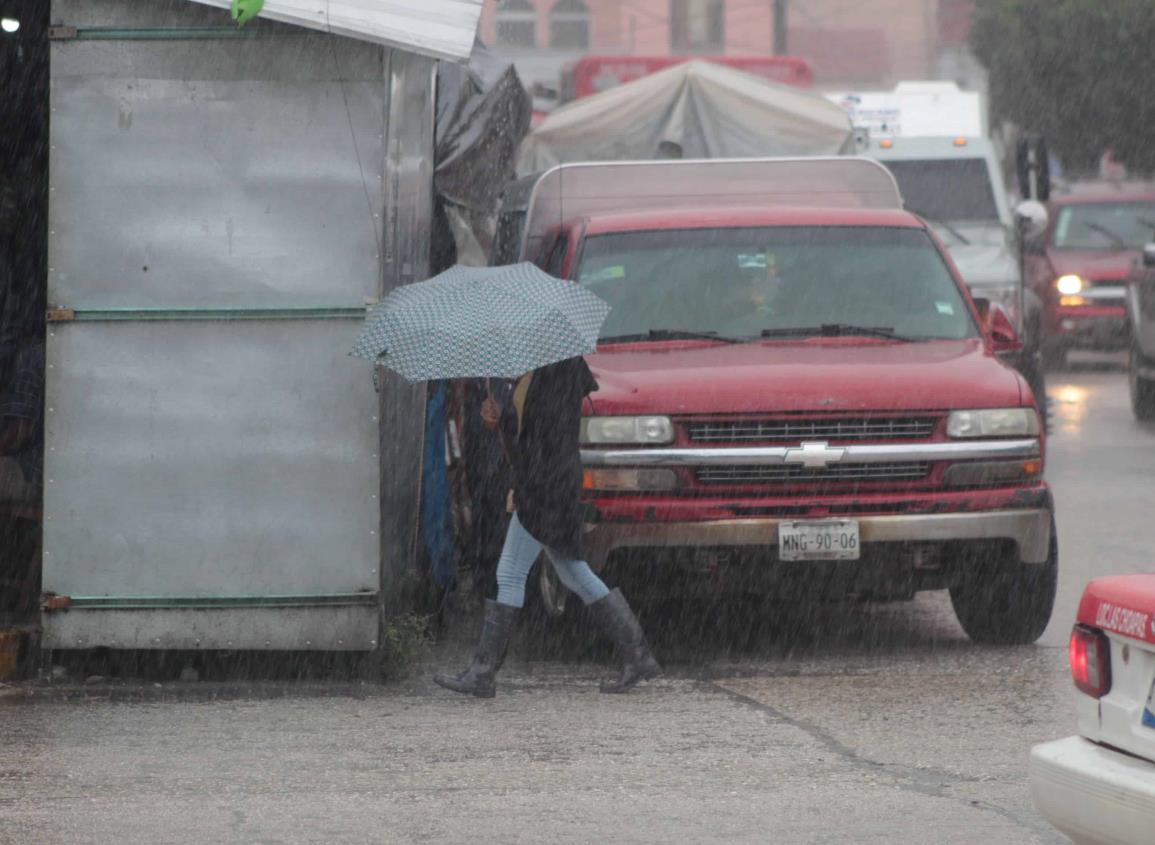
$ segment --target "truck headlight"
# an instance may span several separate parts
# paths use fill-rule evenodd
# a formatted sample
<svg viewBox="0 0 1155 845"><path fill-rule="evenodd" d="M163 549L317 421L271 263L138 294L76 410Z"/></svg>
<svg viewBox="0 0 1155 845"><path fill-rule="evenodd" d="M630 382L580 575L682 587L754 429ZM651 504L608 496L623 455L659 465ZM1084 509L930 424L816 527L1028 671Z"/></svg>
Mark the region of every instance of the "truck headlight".
<svg viewBox="0 0 1155 845"><path fill-rule="evenodd" d="M1061 275L1056 281L1055 286L1058 292L1063 295L1072 296L1080 293L1084 290L1085 282L1083 278L1074 274Z"/></svg>
<svg viewBox="0 0 1155 845"><path fill-rule="evenodd" d="M669 491L677 487L677 476L673 469L585 469L583 473L583 488L587 490L604 491Z"/></svg>
<svg viewBox="0 0 1155 845"><path fill-rule="evenodd" d="M947 431L948 435L953 438L1032 436L1037 436L1040 430L1039 419L1035 410L1030 408L1007 408L1000 409L965 410L952 412L948 418Z"/></svg>
<svg viewBox="0 0 1155 845"><path fill-rule="evenodd" d="M662 416L630 417L587 417L582 420L581 431L581 443L591 445L617 445L622 444L647 445L672 443L674 439L674 427L670 418Z"/></svg>

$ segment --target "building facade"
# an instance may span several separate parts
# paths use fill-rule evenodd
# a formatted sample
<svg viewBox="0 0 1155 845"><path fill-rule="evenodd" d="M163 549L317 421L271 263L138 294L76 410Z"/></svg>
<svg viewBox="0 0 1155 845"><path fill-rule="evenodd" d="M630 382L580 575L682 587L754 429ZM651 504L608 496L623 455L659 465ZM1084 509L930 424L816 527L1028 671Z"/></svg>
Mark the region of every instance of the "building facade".
<svg viewBox="0 0 1155 845"><path fill-rule="evenodd" d="M515 60L526 84L543 89L555 89L562 66L586 54L664 55L678 54L769 55L775 50L775 3L771 0L485 0L480 32L484 41ZM978 70L965 47L974 0L873 0L869 5L852 0L785 0L786 53L808 59L814 71L816 84L823 89L888 87L903 79L951 78L973 88Z"/></svg>

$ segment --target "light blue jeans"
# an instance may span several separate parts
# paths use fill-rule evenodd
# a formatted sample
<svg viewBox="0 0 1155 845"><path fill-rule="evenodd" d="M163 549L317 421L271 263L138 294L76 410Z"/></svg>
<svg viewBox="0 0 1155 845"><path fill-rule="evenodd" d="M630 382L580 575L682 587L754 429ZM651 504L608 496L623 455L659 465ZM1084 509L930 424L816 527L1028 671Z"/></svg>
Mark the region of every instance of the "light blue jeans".
<svg viewBox="0 0 1155 845"><path fill-rule="evenodd" d="M545 546L530 535L513 513L496 572L498 588L497 603L520 608L524 605L526 585L530 571L539 554L544 550L562 583L588 605L605 597L609 592L607 586L590 568L587 562L569 558Z"/></svg>

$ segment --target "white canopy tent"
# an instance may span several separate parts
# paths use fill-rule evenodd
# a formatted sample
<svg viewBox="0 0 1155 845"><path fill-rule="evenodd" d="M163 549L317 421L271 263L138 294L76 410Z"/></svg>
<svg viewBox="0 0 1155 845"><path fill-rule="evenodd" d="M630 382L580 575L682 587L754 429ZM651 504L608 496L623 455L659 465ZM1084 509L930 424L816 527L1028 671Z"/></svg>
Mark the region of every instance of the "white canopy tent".
<svg viewBox="0 0 1155 845"><path fill-rule="evenodd" d="M556 109L523 143L518 169L523 174L535 173L565 162L652 159L663 141L680 145L685 158L730 158L768 156L833 155L850 150L852 126L845 110L815 93L777 83L705 60L684 63Z"/></svg>
<svg viewBox="0 0 1155 845"><path fill-rule="evenodd" d="M378 43L435 58L462 61L468 59L474 43L483 0L266 0L260 17ZM194 0L200 3L226 8L231 7L231 0Z"/></svg>

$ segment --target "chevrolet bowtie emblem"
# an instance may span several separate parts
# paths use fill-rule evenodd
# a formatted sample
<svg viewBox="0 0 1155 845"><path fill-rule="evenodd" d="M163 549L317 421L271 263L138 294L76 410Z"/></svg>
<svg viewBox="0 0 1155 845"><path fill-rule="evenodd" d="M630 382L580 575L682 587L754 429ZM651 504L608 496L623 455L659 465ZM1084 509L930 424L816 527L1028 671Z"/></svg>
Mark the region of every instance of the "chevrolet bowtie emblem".
<svg viewBox="0 0 1155 845"><path fill-rule="evenodd" d="M831 448L825 440L819 442L803 442L800 447L788 449L784 458L784 462L790 464L799 464L810 469L825 469L831 464L839 462L845 456L846 448Z"/></svg>

